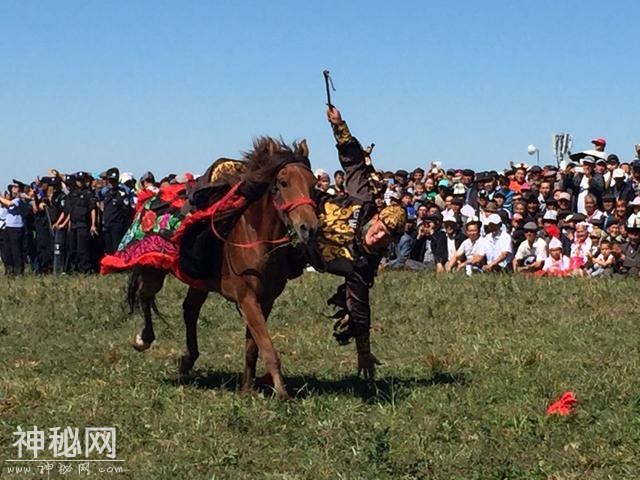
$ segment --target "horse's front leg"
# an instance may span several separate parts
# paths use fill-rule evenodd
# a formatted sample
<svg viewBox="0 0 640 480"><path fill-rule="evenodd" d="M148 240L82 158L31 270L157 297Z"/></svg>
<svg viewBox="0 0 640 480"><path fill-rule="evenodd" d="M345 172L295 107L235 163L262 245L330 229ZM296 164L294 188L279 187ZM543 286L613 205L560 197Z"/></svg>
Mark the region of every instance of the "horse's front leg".
<svg viewBox="0 0 640 480"><path fill-rule="evenodd" d="M186 330L186 349L180 360L179 370L181 374L187 374L192 368L199 355L197 336L197 323L201 308L205 301L208 295L207 291L189 287L188 293L183 303L183 314Z"/></svg>
<svg viewBox="0 0 640 480"><path fill-rule="evenodd" d="M284 380L281 371L281 366L279 357L273 346L272 341L268 333L265 316L260 305L253 292L247 292L238 303L244 317L251 336L257 346L258 350L268 372L272 377L276 394L282 399L289 399L291 398L287 392ZM245 376L250 367L248 364L245 369ZM255 362L253 368L253 372L249 371L255 375ZM247 379L243 380L246 384Z"/></svg>

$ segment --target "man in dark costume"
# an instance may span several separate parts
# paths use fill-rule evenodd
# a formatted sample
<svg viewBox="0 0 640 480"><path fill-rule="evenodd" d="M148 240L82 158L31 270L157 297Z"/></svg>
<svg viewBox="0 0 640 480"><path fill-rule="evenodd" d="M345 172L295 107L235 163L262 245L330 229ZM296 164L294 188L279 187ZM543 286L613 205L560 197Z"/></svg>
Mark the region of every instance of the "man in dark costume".
<svg viewBox="0 0 640 480"><path fill-rule="evenodd" d="M337 108L330 106L326 113L336 139L340 162L345 173L346 196L336 197L317 192L320 227L316 246L310 254L310 262L317 270L343 276L345 281L327 303L340 308L334 317L339 319L334 327L334 335L339 344L346 344L355 337L358 356L358 371L364 373L365 378L373 378L378 361L371 352L369 335L371 311L369 301L369 292L382 257L394 236L401 234L405 224L406 212L400 205L394 204L377 209L374 198L383 193L380 182L376 175L367 152L353 136Z"/></svg>

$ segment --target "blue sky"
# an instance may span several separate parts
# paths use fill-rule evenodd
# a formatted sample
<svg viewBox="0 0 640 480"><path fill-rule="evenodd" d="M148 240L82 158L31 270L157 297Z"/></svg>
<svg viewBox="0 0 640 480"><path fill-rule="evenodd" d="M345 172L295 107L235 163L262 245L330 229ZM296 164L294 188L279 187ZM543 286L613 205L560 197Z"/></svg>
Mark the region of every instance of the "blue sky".
<svg viewBox="0 0 640 480"><path fill-rule="evenodd" d="M441 2L413 1L232 2L0 1L0 180L31 179L53 165L63 171L101 171L113 165L138 175L150 168L158 174L186 171L201 172L218 156L237 156L257 134L280 135L288 141L307 137L314 166L333 170L338 166L332 137L324 116L323 68L331 70L335 83L334 101L362 143L376 142L374 164L385 169L424 167L434 159L450 167L503 168L510 161L531 161L525 150L531 142L541 149L541 163L551 163L551 134L566 130L574 135L574 151L590 147L589 140L600 135L608 139L608 149L626 160L632 156L634 143L639 143L637 86L640 75L640 4L632 1Z"/></svg>

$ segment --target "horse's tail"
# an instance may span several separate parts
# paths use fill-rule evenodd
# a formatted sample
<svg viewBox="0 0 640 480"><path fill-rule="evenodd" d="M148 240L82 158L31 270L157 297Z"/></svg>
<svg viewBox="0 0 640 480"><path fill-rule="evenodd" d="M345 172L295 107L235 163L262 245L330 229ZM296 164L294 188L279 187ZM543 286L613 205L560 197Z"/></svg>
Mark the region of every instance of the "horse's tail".
<svg viewBox="0 0 640 480"><path fill-rule="evenodd" d="M127 301L129 308L129 314L133 314L137 306L142 306L144 312L144 307L148 306L159 318L164 319L164 315L160 312L156 302L156 297L155 292L151 295L140 295L143 285L145 276L143 270L139 268L133 268L129 277L127 288ZM146 278L150 278L148 274ZM147 273L151 273L148 270Z"/></svg>

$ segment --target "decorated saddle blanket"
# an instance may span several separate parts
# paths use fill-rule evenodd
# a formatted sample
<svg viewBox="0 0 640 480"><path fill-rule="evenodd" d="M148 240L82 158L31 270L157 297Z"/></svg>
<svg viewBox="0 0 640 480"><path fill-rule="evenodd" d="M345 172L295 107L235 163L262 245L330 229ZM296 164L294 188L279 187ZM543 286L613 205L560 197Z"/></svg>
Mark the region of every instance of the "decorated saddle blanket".
<svg viewBox="0 0 640 480"><path fill-rule="evenodd" d="M240 175L245 167L243 162L221 158L214 163L196 183L171 185L162 188L156 193L148 193L140 197L132 224L122 239L118 249L114 254L105 256L101 262L101 274L127 270L137 267L151 267L169 272L186 283L198 288L206 288L206 278L214 267L214 243L220 240L213 236L211 225L215 222L217 234L229 232L235 220L251 199L241 191L242 183Z"/></svg>

